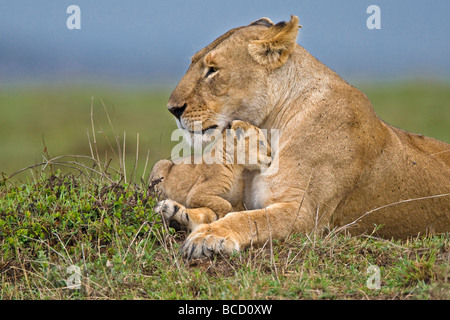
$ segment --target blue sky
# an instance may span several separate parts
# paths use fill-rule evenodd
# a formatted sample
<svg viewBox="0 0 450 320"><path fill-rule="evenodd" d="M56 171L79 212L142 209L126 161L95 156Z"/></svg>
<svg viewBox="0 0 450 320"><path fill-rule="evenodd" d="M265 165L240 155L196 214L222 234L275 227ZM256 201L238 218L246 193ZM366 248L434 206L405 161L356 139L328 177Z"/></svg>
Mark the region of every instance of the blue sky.
<svg viewBox="0 0 450 320"><path fill-rule="evenodd" d="M450 80L450 18L450 1L362 0L330 1L313 0L277 1L272 0L242 1L160 0L156 1L66 0L0 0L0 84L15 83L32 83L70 81L94 81L106 83L152 84L177 82L188 67L189 59L194 53L231 28L247 24L265 15L275 22L289 20L291 13L299 16L302 26L298 42L320 60L348 80L386 80L423 77ZM79 5L81 12L81 30L70 30L66 27L67 7L72 4ZM370 30L366 27L367 7L372 4L379 5L381 12L381 30Z"/></svg>

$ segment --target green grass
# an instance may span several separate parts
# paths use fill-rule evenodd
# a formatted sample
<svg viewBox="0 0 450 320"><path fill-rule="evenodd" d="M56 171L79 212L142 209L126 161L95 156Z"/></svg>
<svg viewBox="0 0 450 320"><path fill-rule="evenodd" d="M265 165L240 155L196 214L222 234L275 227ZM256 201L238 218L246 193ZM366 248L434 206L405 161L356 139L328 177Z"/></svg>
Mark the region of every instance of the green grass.
<svg viewBox="0 0 450 320"><path fill-rule="evenodd" d="M156 202L147 175L152 162L170 155L170 135L175 125L165 107L170 90L115 90L100 88L12 88L0 90L0 136L0 170L8 175L22 168L65 154L74 154L79 156L58 159L26 170L12 179L0 179L0 299L407 299L450 299L450 235L422 237L406 241L382 240L371 236L349 237L342 235L323 237L308 235L294 235L285 241L268 244L263 248L252 248L230 258L216 257L212 260L186 261L179 256L179 249L186 235L168 228L152 210ZM450 85L406 83L362 88L372 101L378 114L390 124L450 142ZM372 265L380 267L381 289L368 289L367 282L371 275L367 268ZM69 271L72 265L81 271L79 289L67 287L75 274ZM146 174L144 170L148 148L150 152ZM119 163L126 162L126 175ZM135 148L139 132L139 152ZM93 112L93 126L91 122L91 105ZM126 149L124 153L124 132Z"/></svg>
<svg viewBox="0 0 450 320"><path fill-rule="evenodd" d="M0 299L450 299L449 271L450 237L446 235L413 239L408 241L386 241L369 236L349 237L343 235L317 238L305 235L294 235L284 242L276 242L263 248L253 248L227 259L217 257L211 260L186 261L179 256L179 249L185 236L167 228L153 211L154 201L151 184L131 184L101 183L57 172L47 177L19 185L4 183L0 190L0 280L1 284ZM371 264L380 267L381 285L380 290L368 288L367 281L371 275L366 271ZM68 268L73 265L79 267L81 275L78 289L68 288L71 274Z"/></svg>

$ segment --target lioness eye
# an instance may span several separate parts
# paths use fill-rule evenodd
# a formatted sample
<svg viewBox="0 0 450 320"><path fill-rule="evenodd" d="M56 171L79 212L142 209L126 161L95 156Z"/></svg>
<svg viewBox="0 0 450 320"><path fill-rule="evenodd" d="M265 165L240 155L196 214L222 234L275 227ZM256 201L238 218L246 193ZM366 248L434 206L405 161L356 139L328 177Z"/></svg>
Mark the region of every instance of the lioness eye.
<svg viewBox="0 0 450 320"><path fill-rule="evenodd" d="M207 71L205 75L205 78L209 77L212 74L218 71L218 68L214 67L208 67Z"/></svg>

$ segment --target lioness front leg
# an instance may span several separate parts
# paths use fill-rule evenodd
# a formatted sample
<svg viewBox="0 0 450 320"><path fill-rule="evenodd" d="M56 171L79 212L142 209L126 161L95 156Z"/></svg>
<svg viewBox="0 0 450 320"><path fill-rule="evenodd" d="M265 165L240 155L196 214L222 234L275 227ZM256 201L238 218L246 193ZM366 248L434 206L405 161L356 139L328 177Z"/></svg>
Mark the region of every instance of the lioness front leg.
<svg viewBox="0 0 450 320"><path fill-rule="evenodd" d="M273 239L284 240L293 232L303 232L307 233L314 229L314 220L302 210L298 202L290 202L288 203L280 203L274 204L262 209L253 210L230 213L223 218L210 224L201 225L190 234L183 245L182 250L183 256L188 259L211 257L214 254L221 254L230 255L252 245L260 246L265 244L268 240Z"/></svg>

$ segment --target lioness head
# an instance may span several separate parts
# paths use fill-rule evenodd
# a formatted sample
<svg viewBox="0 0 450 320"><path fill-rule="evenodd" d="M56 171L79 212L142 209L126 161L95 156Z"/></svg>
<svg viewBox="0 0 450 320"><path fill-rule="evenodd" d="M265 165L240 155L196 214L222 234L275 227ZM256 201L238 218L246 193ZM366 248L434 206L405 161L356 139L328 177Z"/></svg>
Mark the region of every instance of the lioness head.
<svg viewBox="0 0 450 320"><path fill-rule="evenodd" d="M295 47L299 26L297 16L291 16L291 21L275 24L267 18L260 19L246 26L233 29L229 31L198 52L192 57L190 67L170 97L168 104L168 109L175 117L178 127L182 129L189 142L193 141L195 134L203 134L203 141L208 140L208 135L217 134L213 130L221 132L230 125L231 121L238 119L249 122L257 126L261 124L267 115L270 105L267 91L267 79L269 73L285 64Z"/></svg>

